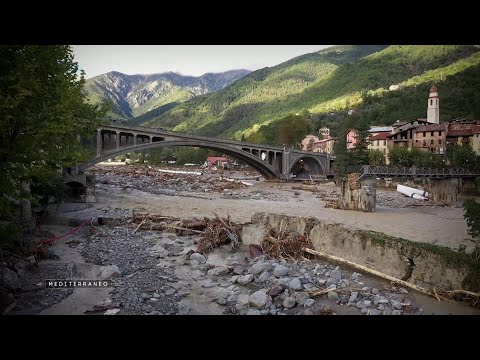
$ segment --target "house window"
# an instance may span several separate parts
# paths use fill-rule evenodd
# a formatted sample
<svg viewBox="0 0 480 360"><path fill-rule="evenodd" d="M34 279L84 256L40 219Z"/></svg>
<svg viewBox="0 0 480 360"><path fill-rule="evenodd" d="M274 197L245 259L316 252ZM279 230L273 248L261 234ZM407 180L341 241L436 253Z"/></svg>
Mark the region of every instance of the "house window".
<svg viewBox="0 0 480 360"><path fill-rule="evenodd" d="M417 144L419 140L415 140L415 141Z"/></svg>
<svg viewBox="0 0 480 360"><path fill-rule="evenodd" d="M434 139L431 139L431 145L435 144L434 143Z"/></svg>
<svg viewBox="0 0 480 360"><path fill-rule="evenodd" d="M423 145L425 148L426 144L426 140L423 140Z"/></svg>
<svg viewBox="0 0 480 360"><path fill-rule="evenodd" d="M383 143L384 146L386 146L386 140L384 140ZM478 136L478 135L477 134L477 136Z"/></svg>
<svg viewBox="0 0 480 360"><path fill-rule="evenodd" d="M433 105L433 100L431 98L430 103L430 105Z"/></svg>
<svg viewBox="0 0 480 360"><path fill-rule="evenodd" d="M440 138L438 141L439 144L442 144L442 140Z"/></svg>
<svg viewBox="0 0 480 360"><path fill-rule="evenodd" d="M379 140L377 140L377 146L379 146Z"/></svg>
<svg viewBox="0 0 480 360"><path fill-rule="evenodd" d="M426 135L426 132L423 132L423 137L427 136Z"/></svg>
<svg viewBox="0 0 480 360"><path fill-rule="evenodd" d="M442 134L442 131L439 131L439 136L443 135Z"/></svg>
<svg viewBox="0 0 480 360"><path fill-rule="evenodd" d="M434 132L432 130L431 132L431 136L434 136Z"/></svg>

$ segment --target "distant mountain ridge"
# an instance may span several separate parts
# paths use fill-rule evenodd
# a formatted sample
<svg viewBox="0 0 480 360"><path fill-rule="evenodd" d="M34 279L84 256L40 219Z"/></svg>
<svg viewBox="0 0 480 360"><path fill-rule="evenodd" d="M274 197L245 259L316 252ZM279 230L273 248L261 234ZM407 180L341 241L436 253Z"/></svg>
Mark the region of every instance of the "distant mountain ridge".
<svg viewBox="0 0 480 360"><path fill-rule="evenodd" d="M407 119L424 116L426 97L432 84L436 83L441 90L441 120L478 113L480 108L480 50L476 45L342 45L303 55L273 67L257 70L216 92L191 99L155 116L143 125L224 138L242 139L256 137L257 141L269 141L278 121L291 114L306 114L311 121L355 109L368 117L374 124L388 124L398 119ZM333 128L339 124L332 123Z"/></svg>
<svg viewBox="0 0 480 360"><path fill-rule="evenodd" d="M91 78L86 81L85 90L89 103L98 104L105 101L111 102L112 108L108 117L130 120L135 117L143 115L143 122L149 119L147 113L169 104L178 104L194 97L216 91L223 88L233 82L250 73L249 70L239 69L241 70L232 70L220 73L207 73L199 77L187 76L172 72L142 75L128 75L114 71ZM159 116L159 111L155 111L154 115ZM167 105L166 110L172 107Z"/></svg>

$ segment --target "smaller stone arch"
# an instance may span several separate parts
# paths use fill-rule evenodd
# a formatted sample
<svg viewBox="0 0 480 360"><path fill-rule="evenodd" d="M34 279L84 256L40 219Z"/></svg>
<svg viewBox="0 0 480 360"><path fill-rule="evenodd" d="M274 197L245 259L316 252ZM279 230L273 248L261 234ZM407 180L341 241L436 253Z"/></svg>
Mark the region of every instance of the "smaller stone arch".
<svg viewBox="0 0 480 360"><path fill-rule="evenodd" d="M86 197L86 187L82 183L75 181L71 181L64 183L67 187L66 195L69 201L73 201L84 202Z"/></svg>
<svg viewBox="0 0 480 360"><path fill-rule="evenodd" d="M306 155L307 156L301 156L296 159L291 165L288 171L288 175L292 173L298 178L302 178L309 179L309 175L326 175L325 167L320 160L315 157Z"/></svg>

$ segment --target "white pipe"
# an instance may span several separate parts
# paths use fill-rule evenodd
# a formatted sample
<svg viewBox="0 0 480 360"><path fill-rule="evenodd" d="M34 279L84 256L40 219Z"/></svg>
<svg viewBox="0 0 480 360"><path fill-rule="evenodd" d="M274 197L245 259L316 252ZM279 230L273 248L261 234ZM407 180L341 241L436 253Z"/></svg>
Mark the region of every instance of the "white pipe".
<svg viewBox="0 0 480 360"><path fill-rule="evenodd" d="M184 171L170 170L158 169L159 172L169 173L176 174L180 174L197 175L202 175L202 173L200 172Z"/></svg>
<svg viewBox="0 0 480 360"><path fill-rule="evenodd" d="M427 198L415 193L411 195L412 198L422 200L427 200Z"/></svg>
<svg viewBox="0 0 480 360"><path fill-rule="evenodd" d="M429 195L430 194L426 191L413 188L402 185L397 185L397 191L401 193L410 197L412 197L413 194L417 194L423 197L428 197Z"/></svg>

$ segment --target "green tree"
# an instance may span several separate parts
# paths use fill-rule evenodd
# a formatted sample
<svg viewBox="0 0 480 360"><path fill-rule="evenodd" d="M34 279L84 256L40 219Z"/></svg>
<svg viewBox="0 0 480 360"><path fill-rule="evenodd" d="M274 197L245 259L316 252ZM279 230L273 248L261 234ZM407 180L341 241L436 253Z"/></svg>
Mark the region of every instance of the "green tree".
<svg viewBox="0 0 480 360"><path fill-rule="evenodd" d="M0 190L3 195L0 199L0 216L7 216L19 211L18 204L21 200L31 199L28 189L30 183L39 189L41 184L58 175L62 168L72 167L78 162L84 161L91 155L91 151L86 148L82 139L90 139L100 119L105 113L106 109L90 105L86 102L83 90L85 81L83 72L79 72L78 65L74 60L73 52L70 46L27 46L0 46L0 125L2 130L0 134Z"/></svg>
<svg viewBox="0 0 480 360"><path fill-rule="evenodd" d="M371 150L369 153L369 164L374 166L378 166L386 164L385 163L385 157L382 151L377 149L375 150Z"/></svg>
<svg viewBox="0 0 480 360"><path fill-rule="evenodd" d="M361 125L357 127L358 136L356 145L351 151L352 161L354 165L365 165L369 163L368 139L369 135L367 126L364 124L358 124Z"/></svg>
<svg viewBox="0 0 480 360"><path fill-rule="evenodd" d="M333 166L334 170L335 176L340 179L346 175L348 166L350 161L349 155L347 149L346 138L341 131L340 135L335 143L334 147L334 151L336 158Z"/></svg>
<svg viewBox="0 0 480 360"><path fill-rule="evenodd" d="M464 212L464 216L467 223L468 229L468 233L475 239L480 239L480 204L473 199L466 199L463 204Z"/></svg>
<svg viewBox="0 0 480 360"><path fill-rule="evenodd" d="M392 148L389 154L390 164L393 166L399 166L410 167L414 164L413 159L412 152L407 149L408 148L400 147L395 147L393 148Z"/></svg>
<svg viewBox="0 0 480 360"><path fill-rule="evenodd" d="M480 159L473 150L470 145L465 144L463 145L455 145L450 148L448 148L447 157L450 162L450 165L463 168L472 169L478 167Z"/></svg>
<svg viewBox="0 0 480 360"><path fill-rule="evenodd" d="M307 135L309 130L308 123L305 117L298 115L290 115L281 120L280 123L278 133L279 138L279 142L288 146L295 147L299 147L300 142Z"/></svg>

